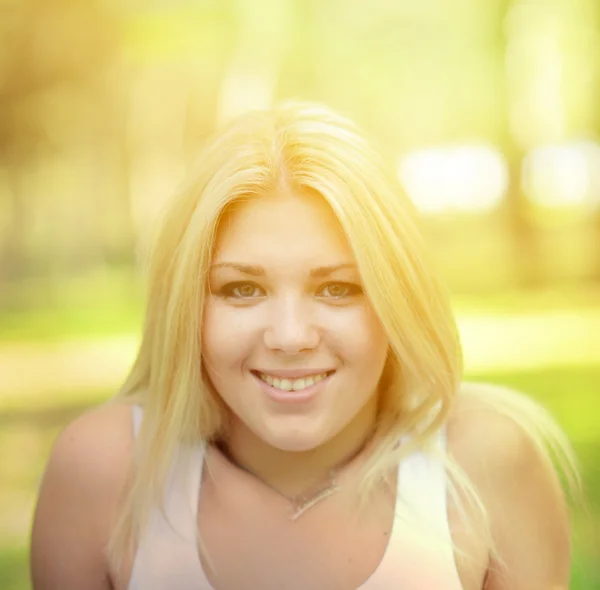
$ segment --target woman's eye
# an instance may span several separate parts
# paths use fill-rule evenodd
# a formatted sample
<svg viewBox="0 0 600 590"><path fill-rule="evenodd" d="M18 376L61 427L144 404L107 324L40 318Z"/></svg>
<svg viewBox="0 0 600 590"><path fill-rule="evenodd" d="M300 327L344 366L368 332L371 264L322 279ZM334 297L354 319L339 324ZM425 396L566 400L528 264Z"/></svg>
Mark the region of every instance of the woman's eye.
<svg viewBox="0 0 600 590"><path fill-rule="evenodd" d="M226 286L222 289L222 293L227 297L231 298L244 299L259 297L263 294L262 290L255 283L242 282L237 283L232 283Z"/></svg>
<svg viewBox="0 0 600 590"><path fill-rule="evenodd" d="M331 283L326 285L321 289L320 294L324 297L338 299L359 294L362 291L358 285L340 282L336 283Z"/></svg>

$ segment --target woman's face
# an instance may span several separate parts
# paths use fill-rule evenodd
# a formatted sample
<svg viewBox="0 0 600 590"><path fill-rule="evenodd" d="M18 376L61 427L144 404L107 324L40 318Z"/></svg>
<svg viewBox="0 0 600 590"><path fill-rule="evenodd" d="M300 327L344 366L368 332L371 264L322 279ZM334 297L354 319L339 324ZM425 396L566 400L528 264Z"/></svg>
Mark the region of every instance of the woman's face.
<svg viewBox="0 0 600 590"><path fill-rule="evenodd" d="M362 291L361 280L350 248L332 212L324 200L316 196L296 195L286 193L252 199L236 206L222 222L209 275L209 292L204 312L202 340L204 368L214 387L232 413L234 426L245 428L266 443L281 450L306 451L322 445L361 418L373 401L386 358L388 342L384 331Z"/></svg>

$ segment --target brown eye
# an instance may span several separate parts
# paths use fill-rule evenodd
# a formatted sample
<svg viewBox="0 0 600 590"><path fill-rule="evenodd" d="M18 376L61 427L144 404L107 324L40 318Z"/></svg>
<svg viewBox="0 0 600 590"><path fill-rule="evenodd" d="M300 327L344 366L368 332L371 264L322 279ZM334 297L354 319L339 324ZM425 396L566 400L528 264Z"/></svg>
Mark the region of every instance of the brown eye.
<svg viewBox="0 0 600 590"><path fill-rule="evenodd" d="M254 286L250 284L247 284L237 287L233 290L234 294L239 294L239 296L244 297L250 297L254 294L255 290Z"/></svg>
<svg viewBox="0 0 600 590"><path fill-rule="evenodd" d="M358 285L340 282L335 283L329 283L322 288L320 292L321 296L328 298L338 299L359 294L362 291Z"/></svg>
<svg viewBox="0 0 600 590"><path fill-rule="evenodd" d="M334 284L326 287L325 291L328 296L335 297L340 297L345 295L347 291L347 287L344 285L338 284Z"/></svg>
<svg viewBox="0 0 600 590"><path fill-rule="evenodd" d="M221 292L226 298L239 299L247 299L259 297L263 295L262 289L256 284L248 282L239 282L235 283L230 283L223 288Z"/></svg>

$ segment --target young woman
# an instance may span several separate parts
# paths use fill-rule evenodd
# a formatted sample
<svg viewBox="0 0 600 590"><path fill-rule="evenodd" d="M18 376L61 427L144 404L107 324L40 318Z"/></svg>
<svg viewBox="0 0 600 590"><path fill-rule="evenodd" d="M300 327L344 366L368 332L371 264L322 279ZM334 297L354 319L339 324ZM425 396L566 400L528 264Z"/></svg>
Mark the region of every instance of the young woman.
<svg viewBox="0 0 600 590"><path fill-rule="evenodd" d="M568 587L570 552L568 513L558 477L545 446L548 442L572 479L572 454L562 434L542 409L520 394L488 385L462 383L459 339L445 294L423 260L423 250L407 204L366 141L351 123L320 106L296 103L240 117L207 146L194 180L167 208L151 259L148 309L139 355L118 397L73 421L57 439L42 485L32 533L31 561L34 590L354 590L548 590Z"/></svg>

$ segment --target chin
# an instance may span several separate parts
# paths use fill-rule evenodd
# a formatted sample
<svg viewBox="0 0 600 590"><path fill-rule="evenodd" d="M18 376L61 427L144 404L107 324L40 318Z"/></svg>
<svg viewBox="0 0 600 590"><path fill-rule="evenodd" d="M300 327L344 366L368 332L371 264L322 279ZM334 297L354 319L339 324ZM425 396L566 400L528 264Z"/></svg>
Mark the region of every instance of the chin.
<svg viewBox="0 0 600 590"><path fill-rule="evenodd" d="M320 446L321 443L315 443L314 441L304 440L300 440L297 439L293 440L279 440L274 443L267 441L270 445L277 449L281 451L295 453L307 452L311 451Z"/></svg>
<svg viewBox="0 0 600 590"><path fill-rule="evenodd" d="M287 428L287 432L264 432L258 435L263 441L272 447L285 452L307 452L317 448L327 442L328 438L327 434L322 432L314 433L305 430L295 429L294 435L289 433L291 429Z"/></svg>

